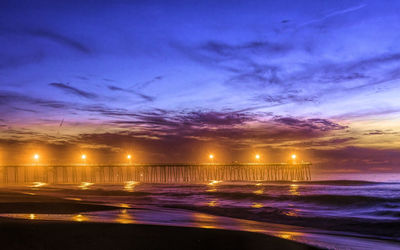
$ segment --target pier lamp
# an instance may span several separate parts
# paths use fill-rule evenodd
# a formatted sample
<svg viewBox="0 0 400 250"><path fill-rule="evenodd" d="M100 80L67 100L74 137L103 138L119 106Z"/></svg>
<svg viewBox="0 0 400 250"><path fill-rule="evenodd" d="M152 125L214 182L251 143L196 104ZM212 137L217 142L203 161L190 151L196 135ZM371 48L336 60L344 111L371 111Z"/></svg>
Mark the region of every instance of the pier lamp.
<svg viewBox="0 0 400 250"><path fill-rule="evenodd" d="M33 157L36 162L38 162L40 157L38 154L34 154L34 156Z"/></svg>
<svg viewBox="0 0 400 250"><path fill-rule="evenodd" d="M209 158L211 161L212 162L213 162L214 156L215 155L211 154L210 153Z"/></svg>
<svg viewBox="0 0 400 250"><path fill-rule="evenodd" d="M88 157L84 154L81 155L81 159L82 159L85 164L86 162L86 158Z"/></svg>
<svg viewBox="0 0 400 250"><path fill-rule="evenodd" d="M256 153L255 158L258 162L260 160L260 156L261 155L257 154Z"/></svg>
<svg viewBox="0 0 400 250"><path fill-rule="evenodd" d="M293 165L295 162L296 164L296 158L297 158L296 154L292 154L291 157Z"/></svg>
<svg viewBox="0 0 400 250"><path fill-rule="evenodd" d="M130 154L128 154L127 157L128 160L132 160L130 159L132 158Z"/></svg>

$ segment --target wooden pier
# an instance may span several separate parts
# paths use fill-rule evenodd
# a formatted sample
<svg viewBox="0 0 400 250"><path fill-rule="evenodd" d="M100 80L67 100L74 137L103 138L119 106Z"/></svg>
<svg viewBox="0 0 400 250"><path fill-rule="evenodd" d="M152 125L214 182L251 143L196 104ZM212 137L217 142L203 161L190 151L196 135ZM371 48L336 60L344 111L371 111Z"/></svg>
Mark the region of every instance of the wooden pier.
<svg viewBox="0 0 400 250"><path fill-rule="evenodd" d="M95 183L121 183L132 181L151 183L197 183L208 182L213 180L224 181L307 181L311 180L310 163L247 163L215 164L211 163L209 164L134 164L112 165L91 165L87 164L73 165L28 165L0 166L0 180L1 184L19 184L37 182L42 182L54 184L70 184L86 182Z"/></svg>

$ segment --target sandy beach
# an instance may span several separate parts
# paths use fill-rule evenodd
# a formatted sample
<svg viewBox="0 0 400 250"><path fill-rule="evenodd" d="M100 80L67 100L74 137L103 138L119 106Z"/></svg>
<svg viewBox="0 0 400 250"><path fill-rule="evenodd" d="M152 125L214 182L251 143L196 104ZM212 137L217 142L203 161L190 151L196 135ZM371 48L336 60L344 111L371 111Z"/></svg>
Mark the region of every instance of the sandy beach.
<svg viewBox="0 0 400 250"><path fill-rule="evenodd" d="M142 249L316 249L307 245L259 233L213 229L155 225L103 223L51 221L28 219L19 219L1 218L0 223L1 238L3 249L131 249L135 248ZM0 192L0 215L10 213L35 214L74 214L83 212L119 209L116 207L99 205L39 195L25 194L14 192Z"/></svg>

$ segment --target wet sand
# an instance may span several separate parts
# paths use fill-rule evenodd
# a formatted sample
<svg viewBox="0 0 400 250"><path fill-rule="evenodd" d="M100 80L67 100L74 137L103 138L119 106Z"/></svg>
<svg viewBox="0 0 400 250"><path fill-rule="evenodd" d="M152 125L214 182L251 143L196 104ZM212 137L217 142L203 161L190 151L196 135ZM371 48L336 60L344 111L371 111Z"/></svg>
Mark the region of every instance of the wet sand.
<svg viewBox="0 0 400 250"><path fill-rule="evenodd" d="M317 249L307 245L259 233L213 229L192 228L186 227L151 225L83 222L68 222L13 219L1 218L0 223L0 237L2 249L135 249L259 249ZM98 211L114 209L120 209L116 207L84 203L51 197L13 192L0 192L0 214L13 213L36 214L61 213L70 214L91 211Z"/></svg>
<svg viewBox="0 0 400 250"><path fill-rule="evenodd" d="M298 243L257 233L212 229L191 228L167 226L122 224L94 223L56 222L15 220L8 220L0 222L0 235L1 245L9 249L250 249L317 249L312 247Z"/></svg>

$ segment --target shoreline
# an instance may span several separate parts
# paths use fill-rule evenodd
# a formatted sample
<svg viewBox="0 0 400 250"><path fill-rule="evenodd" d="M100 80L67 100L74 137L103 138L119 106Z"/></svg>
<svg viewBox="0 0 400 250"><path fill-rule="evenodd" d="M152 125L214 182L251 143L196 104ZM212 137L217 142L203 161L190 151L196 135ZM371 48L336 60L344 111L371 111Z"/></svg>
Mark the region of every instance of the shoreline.
<svg viewBox="0 0 400 250"><path fill-rule="evenodd" d="M280 238L259 233L251 232L216 229L207 229L187 227L155 225L81 222L47 221L35 221L12 219L0 219L0 229L2 233L0 237L3 245L7 246L7 249L131 249L135 248L142 249L258 249L320 249L320 248Z"/></svg>
<svg viewBox="0 0 400 250"><path fill-rule="evenodd" d="M363 235L347 235L340 232L320 230L316 227L305 227L273 222L266 222L238 217L231 213L216 214L211 211L194 210L180 207L171 208L161 206L126 204L119 191L91 190L78 190L24 187L26 188L11 188L0 191L0 229L5 232L7 236L1 235L0 238L14 249L59 249L53 239L58 237L58 233L65 236L57 241L64 242L72 236L84 241L73 243L82 245L82 249L92 249L92 245L83 239L95 239L97 234L106 239L104 243L95 248L100 249L111 241L121 241L114 248L120 249L131 249L134 245L141 249L164 249L162 242L177 241L183 237L187 242L180 247L176 245L175 249L239 249L243 248L258 249L268 247L268 249L297 249L344 248L355 246L362 246L354 249L378 248L398 249L400 243L381 239L367 238ZM219 242L215 248L209 244L215 241L231 241L231 237L241 241L227 247ZM159 245L147 245L144 241L136 239L137 237L160 241ZM23 236L22 244L27 246L18 248L18 235ZM276 240L293 242L294 246L288 243L276 243ZM168 230L168 234L158 235L161 230ZM117 195L118 199L107 199L111 193L111 198ZM42 241L44 245L37 245L36 240ZM146 230L142 234L138 233L140 229ZM131 239L135 237L136 241L132 243ZM248 236L255 233L259 236ZM113 248L110 244L106 249ZM93 194L97 199L91 199ZM242 246L248 243L252 246ZM108 232L109 227L114 230ZM251 245L252 240L255 245Z"/></svg>
<svg viewBox="0 0 400 250"><path fill-rule="evenodd" d="M222 229L211 229L181 226L138 224L130 224L99 222L75 221L53 221L38 219L25 219L7 218L7 214L45 214L60 214L73 215L77 213L117 210L121 207L110 206L70 200L54 197L10 191L0 191L0 216L4 215L0 220L0 240L7 249L130 249L134 248L145 249L258 249L267 247L269 249L320 249L318 248L294 241L260 233Z"/></svg>

